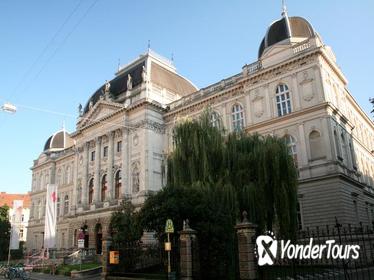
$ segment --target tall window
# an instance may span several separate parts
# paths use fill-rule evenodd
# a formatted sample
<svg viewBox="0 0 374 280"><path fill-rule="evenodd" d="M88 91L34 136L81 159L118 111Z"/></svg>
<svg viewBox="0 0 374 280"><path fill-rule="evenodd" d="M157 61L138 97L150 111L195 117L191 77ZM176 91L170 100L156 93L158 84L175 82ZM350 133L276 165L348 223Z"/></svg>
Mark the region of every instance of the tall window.
<svg viewBox="0 0 374 280"><path fill-rule="evenodd" d="M297 202L297 217L298 229L301 230L302 230L303 226L303 224L302 211L300 202Z"/></svg>
<svg viewBox="0 0 374 280"><path fill-rule="evenodd" d="M57 207L56 205L57 211L57 217L61 216L60 215L60 206L61 200L60 202L60 197L58 197L57 200Z"/></svg>
<svg viewBox="0 0 374 280"><path fill-rule="evenodd" d="M82 196L82 188L81 181L78 182L77 195L77 203L80 204L81 204Z"/></svg>
<svg viewBox="0 0 374 280"><path fill-rule="evenodd" d="M60 167L57 172L57 176L56 181L57 185L62 185L62 171Z"/></svg>
<svg viewBox="0 0 374 280"><path fill-rule="evenodd" d="M91 161L94 161L95 159L95 151L92 151L91 154Z"/></svg>
<svg viewBox="0 0 374 280"><path fill-rule="evenodd" d="M338 159L342 160L341 148L339 138L337 134L337 132L338 131L334 130L334 138L336 147L337 157Z"/></svg>
<svg viewBox="0 0 374 280"><path fill-rule="evenodd" d="M210 116L210 121L212 126L218 128L220 127L220 117L218 113L214 111L213 111Z"/></svg>
<svg viewBox="0 0 374 280"><path fill-rule="evenodd" d="M107 175L105 175L102 177L101 192L101 201L104 202L106 197L106 193L108 185L107 179Z"/></svg>
<svg viewBox="0 0 374 280"><path fill-rule="evenodd" d="M345 134L341 133L341 137L342 151L342 157L344 162L345 160L347 166L348 160L347 160L348 158L347 151L347 147L344 135Z"/></svg>
<svg viewBox="0 0 374 280"><path fill-rule="evenodd" d="M69 196L67 195L65 195L64 200L64 215L68 214L69 210Z"/></svg>
<svg viewBox="0 0 374 280"><path fill-rule="evenodd" d="M69 184L71 181L71 171L70 166L67 166L65 170L65 184Z"/></svg>
<svg viewBox="0 0 374 280"><path fill-rule="evenodd" d="M291 104L290 93L288 88L287 85L283 84L279 84L276 90L276 102L277 106L278 116L282 116L291 113L292 109L291 108Z"/></svg>
<svg viewBox="0 0 374 280"><path fill-rule="evenodd" d="M104 146L103 151L103 157L107 157L108 155L108 146Z"/></svg>
<svg viewBox="0 0 374 280"><path fill-rule="evenodd" d="M94 179L92 179L94 178L90 179L89 184L88 193L89 191L88 196L88 203L91 204L92 204L93 200L94 188Z"/></svg>
<svg viewBox="0 0 374 280"><path fill-rule="evenodd" d="M239 131L243 129L244 125L244 116L243 107L239 104L235 104L232 108L232 126L234 131Z"/></svg>
<svg viewBox="0 0 374 280"><path fill-rule="evenodd" d="M140 184L139 179L140 181L139 174L139 170L138 165L136 162L134 165L133 163L132 176L132 192L134 193L138 193L140 188Z"/></svg>
<svg viewBox="0 0 374 280"><path fill-rule="evenodd" d="M120 196L120 192L122 184L121 171L122 170L118 170L116 173L115 178L115 199L118 199Z"/></svg>
<svg viewBox="0 0 374 280"><path fill-rule="evenodd" d="M355 152L352 145L352 142L349 143L349 147L352 163L352 167L355 169L357 169L357 165L356 160Z"/></svg>
<svg viewBox="0 0 374 280"><path fill-rule="evenodd" d="M293 157L295 165L297 166L297 151L296 142L295 138L290 135L287 135L284 137L289 151L289 154Z"/></svg>
<svg viewBox="0 0 374 280"><path fill-rule="evenodd" d="M122 148L122 141L118 141L117 144L117 152L121 152Z"/></svg>

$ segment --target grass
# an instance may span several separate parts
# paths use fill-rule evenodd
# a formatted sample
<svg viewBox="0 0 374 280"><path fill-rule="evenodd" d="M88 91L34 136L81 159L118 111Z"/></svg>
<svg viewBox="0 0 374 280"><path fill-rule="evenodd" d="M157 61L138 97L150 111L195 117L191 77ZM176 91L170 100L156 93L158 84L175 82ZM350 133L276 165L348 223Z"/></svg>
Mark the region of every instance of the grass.
<svg viewBox="0 0 374 280"><path fill-rule="evenodd" d="M80 266L80 264L74 264L66 265L62 264L56 267L56 274L62 275L69 276L71 275L71 271L75 270L78 271L81 269L83 270L97 268L102 266L96 263L85 263ZM49 269L51 268L46 266L43 270L41 270L39 271L46 274L50 274L51 270Z"/></svg>

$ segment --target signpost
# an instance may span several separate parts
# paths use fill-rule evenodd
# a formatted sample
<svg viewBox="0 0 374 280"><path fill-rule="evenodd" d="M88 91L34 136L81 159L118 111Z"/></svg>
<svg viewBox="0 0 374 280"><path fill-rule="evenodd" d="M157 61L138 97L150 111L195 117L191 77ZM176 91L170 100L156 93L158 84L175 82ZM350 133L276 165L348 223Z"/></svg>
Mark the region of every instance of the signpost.
<svg viewBox="0 0 374 280"><path fill-rule="evenodd" d="M167 241L165 244L165 251L169 252L168 253L168 277L170 280L171 272L171 261L170 256L171 246L170 237L170 233L174 233L174 227L173 222L171 219L167 219L165 227L165 233L167 233Z"/></svg>

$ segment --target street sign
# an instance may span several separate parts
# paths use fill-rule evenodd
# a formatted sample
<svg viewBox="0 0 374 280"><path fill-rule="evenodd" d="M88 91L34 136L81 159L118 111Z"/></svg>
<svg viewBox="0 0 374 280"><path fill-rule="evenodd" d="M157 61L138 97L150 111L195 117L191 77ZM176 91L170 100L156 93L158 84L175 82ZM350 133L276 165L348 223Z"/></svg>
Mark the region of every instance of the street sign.
<svg viewBox="0 0 374 280"><path fill-rule="evenodd" d="M171 219L167 219L165 227L165 233L174 233L174 229L173 222Z"/></svg>
<svg viewBox="0 0 374 280"><path fill-rule="evenodd" d="M165 251L171 251L171 242L165 242Z"/></svg>
<svg viewBox="0 0 374 280"><path fill-rule="evenodd" d="M78 239L78 249L82 249L86 247L84 246L85 244L84 245L85 241L84 239Z"/></svg>

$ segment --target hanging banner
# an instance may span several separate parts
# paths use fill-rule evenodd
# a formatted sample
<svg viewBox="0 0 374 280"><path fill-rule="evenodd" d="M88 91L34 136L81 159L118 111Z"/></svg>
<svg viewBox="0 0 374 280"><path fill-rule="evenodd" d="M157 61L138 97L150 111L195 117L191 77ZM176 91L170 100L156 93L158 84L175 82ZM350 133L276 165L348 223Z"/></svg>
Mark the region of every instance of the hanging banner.
<svg viewBox="0 0 374 280"><path fill-rule="evenodd" d="M46 205L45 218L44 241L44 247L45 249L50 248L55 248L56 246L56 233L57 211L57 185L52 184L48 184L47 186Z"/></svg>

